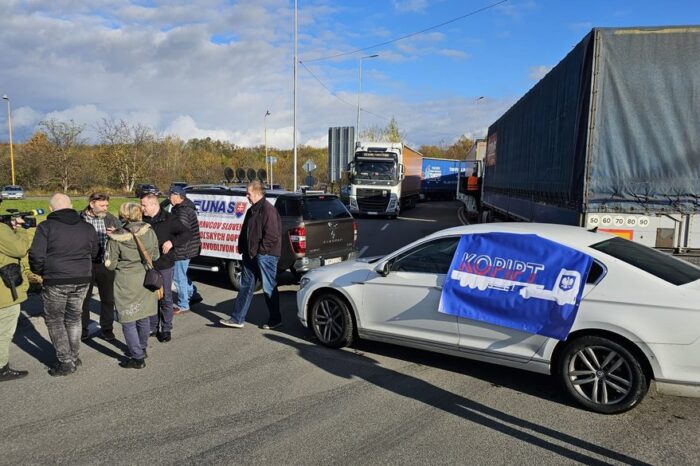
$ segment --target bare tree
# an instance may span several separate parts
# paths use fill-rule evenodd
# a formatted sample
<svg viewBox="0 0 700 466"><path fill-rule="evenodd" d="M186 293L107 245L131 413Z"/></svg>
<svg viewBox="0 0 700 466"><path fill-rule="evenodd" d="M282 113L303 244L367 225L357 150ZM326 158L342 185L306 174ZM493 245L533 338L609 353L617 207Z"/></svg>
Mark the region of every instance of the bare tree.
<svg viewBox="0 0 700 466"><path fill-rule="evenodd" d="M150 169L156 150L155 146L157 142L156 136L151 128L140 123L131 124L123 120L104 119L95 127L100 137L101 146L102 164L105 168L113 172L118 180L121 188L125 191L131 191L137 181L142 179Z"/></svg>
<svg viewBox="0 0 700 466"><path fill-rule="evenodd" d="M78 151L81 145L84 144L84 138L81 136L85 126L76 124L73 120L67 122L54 119L49 119L40 122L41 132L45 134L52 151L52 164L60 184L64 193L68 191L74 183L81 166L81 162L78 156Z"/></svg>

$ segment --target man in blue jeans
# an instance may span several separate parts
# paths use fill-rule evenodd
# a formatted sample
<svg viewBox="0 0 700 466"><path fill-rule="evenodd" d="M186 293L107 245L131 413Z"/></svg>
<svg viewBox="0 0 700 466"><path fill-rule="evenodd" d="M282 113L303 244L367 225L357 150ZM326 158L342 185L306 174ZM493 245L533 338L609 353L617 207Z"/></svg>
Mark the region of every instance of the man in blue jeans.
<svg viewBox="0 0 700 466"><path fill-rule="evenodd" d="M243 266L240 289L236 298L230 319L221 319L220 323L225 326L235 328L242 328L254 294L257 279L261 280L266 303L269 311L269 318L267 323L263 325L263 329L274 329L282 324L276 278L277 266L281 253L281 222L279 214L273 205L265 200L262 182L254 181L247 184L246 195L251 205L246 213L238 242L238 246L243 258L242 262Z"/></svg>
<svg viewBox="0 0 700 466"><path fill-rule="evenodd" d="M177 290L178 299L173 308L173 313L177 315L190 310L190 305L201 302L202 298L195 287L187 276L187 272L190 260L199 255L201 248L199 226L194 203L186 197L186 192L182 186L173 186L169 192L169 200L173 207L171 212L180 220L191 233L191 237L186 244L174 247L174 280Z"/></svg>

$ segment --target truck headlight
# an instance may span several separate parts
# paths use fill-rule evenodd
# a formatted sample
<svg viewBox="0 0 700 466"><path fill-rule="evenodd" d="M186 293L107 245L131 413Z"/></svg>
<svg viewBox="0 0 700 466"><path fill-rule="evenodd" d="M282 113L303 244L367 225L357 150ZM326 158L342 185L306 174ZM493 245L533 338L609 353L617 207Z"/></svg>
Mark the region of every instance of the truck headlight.
<svg viewBox="0 0 700 466"><path fill-rule="evenodd" d="M311 281L311 279L307 277L302 277L299 283L299 290L300 290L307 286Z"/></svg>

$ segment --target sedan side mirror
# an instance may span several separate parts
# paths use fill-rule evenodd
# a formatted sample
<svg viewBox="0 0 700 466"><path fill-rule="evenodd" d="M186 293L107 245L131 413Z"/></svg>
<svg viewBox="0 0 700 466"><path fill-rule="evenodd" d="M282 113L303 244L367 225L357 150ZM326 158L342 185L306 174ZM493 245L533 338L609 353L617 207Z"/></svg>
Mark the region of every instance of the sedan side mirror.
<svg viewBox="0 0 700 466"><path fill-rule="evenodd" d="M380 266L377 270L377 271L381 276L386 277L390 273L391 267L391 261L387 261L380 265Z"/></svg>

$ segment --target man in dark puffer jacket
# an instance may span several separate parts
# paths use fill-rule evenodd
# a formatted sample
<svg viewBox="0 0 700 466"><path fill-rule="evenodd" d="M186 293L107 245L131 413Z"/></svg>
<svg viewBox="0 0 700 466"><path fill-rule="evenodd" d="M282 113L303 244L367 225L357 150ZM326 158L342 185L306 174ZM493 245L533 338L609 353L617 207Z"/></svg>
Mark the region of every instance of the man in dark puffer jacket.
<svg viewBox="0 0 700 466"><path fill-rule="evenodd" d="M174 314L179 314L190 310L190 304L200 303L203 299L197 292L196 288L187 276L187 270L191 259L199 255L201 248L199 225L196 213L196 208L193 202L187 198L184 188L175 185L169 192L169 200L173 207L171 212L190 230L192 237L184 246L175 246L175 259L174 280L178 294L177 304L174 308Z"/></svg>
<svg viewBox="0 0 700 466"><path fill-rule="evenodd" d="M94 228L82 220L79 214L72 207L70 197L59 193L53 195L49 202L49 207L52 212L38 227L29 252L29 260L31 271L43 277L42 295L44 307L44 316L51 341L55 348L58 362L48 373L54 376L62 376L75 372L77 366L82 364L78 357L80 341L82 305L92 278L92 263L99 253L99 240Z"/></svg>

